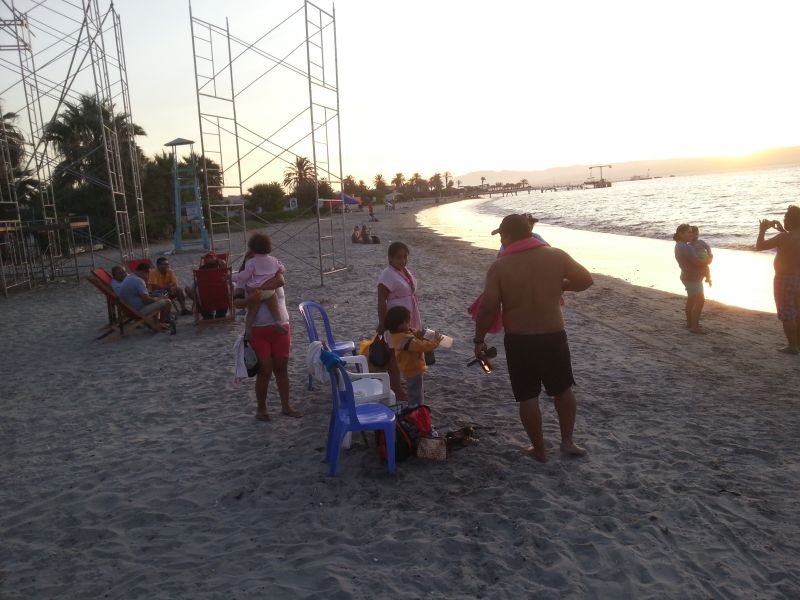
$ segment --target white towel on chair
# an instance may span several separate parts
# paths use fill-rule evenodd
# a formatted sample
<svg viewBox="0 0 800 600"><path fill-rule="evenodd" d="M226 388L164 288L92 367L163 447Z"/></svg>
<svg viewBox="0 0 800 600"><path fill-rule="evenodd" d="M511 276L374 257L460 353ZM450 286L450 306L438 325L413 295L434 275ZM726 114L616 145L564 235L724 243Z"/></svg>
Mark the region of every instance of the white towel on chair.
<svg viewBox="0 0 800 600"><path fill-rule="evenodd" d="M322 343L319 341L310 342L307 352L307 367L309 375L318 382L324 384L328 379L327 371L322 363L320 359L320 353L323 347Z"/></svg>

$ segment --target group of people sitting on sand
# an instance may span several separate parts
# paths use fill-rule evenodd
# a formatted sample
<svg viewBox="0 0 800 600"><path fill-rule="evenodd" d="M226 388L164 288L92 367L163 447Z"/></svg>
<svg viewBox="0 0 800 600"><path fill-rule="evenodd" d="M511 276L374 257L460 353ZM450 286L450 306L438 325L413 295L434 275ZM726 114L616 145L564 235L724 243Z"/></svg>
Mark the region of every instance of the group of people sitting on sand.
<svg viewBox="0 0 800 600"><path fill-rule="evenodd" d="M379 244L380 240L377 235L373 235L370 229L365 224L360 227L356 225L351 235L351 243L375 244Z"/></svg>
<svg viewBox="0 0 800 600"><path fill-rule="evenodd" d="M179 286L177 275L170 265L169 260L165 255L157 259L155 267L148 261L140 261L136 266L133 273L128 273L124 265L115 265L111 270L111 286L115 294L143 317L152 317L155 324L160 323L163 329L168 329L174 334L176 330L176 319L178 315L184 316L194 314L186 305L187 298L196 303L196 291L193 286ZM212 251L203 256L199 269L226 267L225 263ZM226 316L218 311L214 314L201 312L203 318L220 318ZM181 310L173 312L173 301L177 301Z"/></svg>

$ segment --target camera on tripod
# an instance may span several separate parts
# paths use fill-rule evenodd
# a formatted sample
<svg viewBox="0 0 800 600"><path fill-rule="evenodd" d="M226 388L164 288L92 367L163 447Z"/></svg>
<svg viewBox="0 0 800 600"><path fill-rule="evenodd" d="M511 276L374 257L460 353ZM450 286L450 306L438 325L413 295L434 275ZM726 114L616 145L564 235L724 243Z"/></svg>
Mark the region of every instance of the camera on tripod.
<svg viewBox="0 0 800 600"><path fill-rule="evenodd" d="M489 347L480 353L480 355L473 358L467 364L468 368L476 363L480 365L484 372L488 374L492 372L493 368L490 359L497 357L497 351L496 347Z"/></svg>

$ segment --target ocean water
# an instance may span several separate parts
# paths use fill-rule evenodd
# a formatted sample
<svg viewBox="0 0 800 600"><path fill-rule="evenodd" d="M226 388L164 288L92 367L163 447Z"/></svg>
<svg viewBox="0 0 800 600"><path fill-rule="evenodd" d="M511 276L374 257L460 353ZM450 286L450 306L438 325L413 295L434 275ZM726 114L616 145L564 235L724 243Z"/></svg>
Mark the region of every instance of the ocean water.
<svg viewBox="0 0 800 600"><path fill-rule="evenodd" d="M610 188L549 192L521 192L514 196L499 197L495 195L478 209L481 214L500 217L512 212L530 212L545 223L568 228L667 240L671 240L678 223L688 223L699 226L702 238L714 247L752 250L758 231L758 222L760 218L781 219L788 205L800 203L800 166L796 167L723 174L673 177L635 181L614 182Z"/></svg>
<svg viewBox="0 0 800 600"><path fill-rule="evenodd" d="M417 222L441 234L458 238L485 248L497 248L500 240L490 234L506 213L531 212L541 220L534 229L551 244L563 249L593 272L613 276L634 285L685 295L674 254L673 234L678 224L686 222L700 226L701 237L713 247L715 258L711 267L713 286L705 289L706 297L732 306L774 313L772 252L753 252L760 217L780 220L789 204L800 203L800 171L799 167L731 174L667 178L615 183L611 188L554 192L522 192L517 195L447 203L419 212Z"/></svg>

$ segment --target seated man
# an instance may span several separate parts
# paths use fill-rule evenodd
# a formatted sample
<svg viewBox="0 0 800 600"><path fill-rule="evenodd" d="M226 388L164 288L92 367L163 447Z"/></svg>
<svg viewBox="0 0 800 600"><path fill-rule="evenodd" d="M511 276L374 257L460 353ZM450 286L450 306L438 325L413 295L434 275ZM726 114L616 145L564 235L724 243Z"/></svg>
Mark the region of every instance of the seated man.
<svg viewBox="0 0 800 600"><path fill-rule="evenodd" d="M201 258L201 264L199 269L227 268L226 262L218 257L214 251L210 251ZM213 312L200 310L203 319L224 318L227 314L227 309L219 310ZM184 290L185 295L191 299L195 303L197 303L196 292L194 285L186 286Z"/></svg>
<svg viewBox="0 0 800 600"><path fill-rule="evenodd" d="M156 260L156 268L151 270L149 274L148 285L148 289L152 292L161 293L161 295L166 295L170 298L177 298L181 308L181 315L188 315L193 314L186 308L184 291L178 286L176 274L170 267L169 260L162 256Z"/></svg>
<svg viewBox="0 0 800 600"><path fill-rule="evenodd" d="M170 332L175 334L175 321L170 319L171 303L167 298L155 299L148 294L146 281L148 280L151 265L147 263L142 263L137 266L135 273L128 275L120 286L119 298L145 317L151 317L153 326L158 327L158 321L169 324Z"/></svg>
<svg viewBox="0 0 800 600"><path fill-rule="evenodd" d="M114 293L119 296L120 292L120 288L122 283L126 277L127 273L124 267L120 265L117 265L112 268L111 273L112 279L111 286Z"/></svg>

